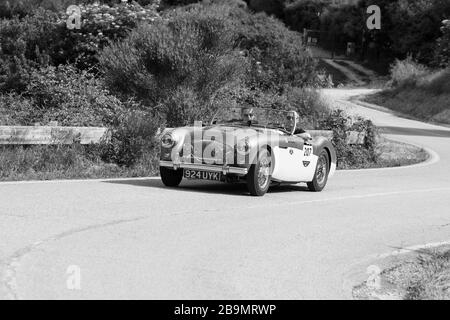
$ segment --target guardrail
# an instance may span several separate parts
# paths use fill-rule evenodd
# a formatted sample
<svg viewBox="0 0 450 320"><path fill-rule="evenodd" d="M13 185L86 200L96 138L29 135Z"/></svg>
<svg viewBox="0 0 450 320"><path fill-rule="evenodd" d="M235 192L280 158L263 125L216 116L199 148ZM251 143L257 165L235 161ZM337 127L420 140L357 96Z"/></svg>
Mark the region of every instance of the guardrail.
<svg viewBox="0 0 450 320"><path fill-rule="evenodd" d="M102 127L73 127L51 126L0 126L0 145L41 145L64 144L71 144L76 143L85 144L98 143L103 139L109 139L109 129Z"/></svg>
<svg viewBox="0 0 450 320"><path fill-rule="evenodd" d="M46 126L0 126L0 145L41 145L64 144L71 144L76 143L83 144L100 143L102 140L107 141L110 137L110 132L108 128L102 127L65 127L54 125L48 125ZM364 144L365 135L361 132L351 131L347 133L347 144ZM333 137L333 131L327 130L307 130L314 137L323 136L331 140ZM160 136L164 131L159 130L156 136Z"/></svg>

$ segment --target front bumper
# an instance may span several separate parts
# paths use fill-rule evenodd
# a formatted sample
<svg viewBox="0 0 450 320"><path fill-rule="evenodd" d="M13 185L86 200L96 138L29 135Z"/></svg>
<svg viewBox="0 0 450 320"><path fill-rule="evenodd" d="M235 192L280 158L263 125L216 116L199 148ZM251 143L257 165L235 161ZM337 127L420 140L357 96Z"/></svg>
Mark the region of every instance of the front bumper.
<svg viewBox="0 0 450 320"><path fill-rule="evenodd" d="M220 172L225 175L230 174L245 175L249 172L247 168L239 167L231 167L227 165L214 165L186 163L175 163L171 161L164 161L162 160L158 163L163 167L167 167L175 169L175 170L181 168L185 169L200 170L215 172Z"/></svg>

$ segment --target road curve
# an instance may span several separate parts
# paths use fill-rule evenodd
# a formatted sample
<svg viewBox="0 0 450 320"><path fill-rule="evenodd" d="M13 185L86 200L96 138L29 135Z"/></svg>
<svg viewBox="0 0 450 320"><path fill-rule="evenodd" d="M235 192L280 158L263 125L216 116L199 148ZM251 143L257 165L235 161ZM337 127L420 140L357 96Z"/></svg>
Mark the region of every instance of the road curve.
<svg viewBox="0 0 450 320"><path fill-rule="evenodd" d="M338 171L323 193L311 193L302 185L273 188L265 197L257 198L248 196L244 187L224 184L183 182L179 189L164 188L158 179L137 179L110 181L90 181L0 184L0 298L9 299L121 299L340 299L349 297L348 275L354 272L365 272L364 265L372 257L413 245L450 240L450 129L400 118L387 113L359 106L347 101L350 96L367 92L363 90L325 90L324 94L333 101L334 106L369 117L388 133L388 137L426 147L436 152L437 157L427 165L381 170ZM75 274L70 266L80 271L80 287L69 286Z"/></svg>

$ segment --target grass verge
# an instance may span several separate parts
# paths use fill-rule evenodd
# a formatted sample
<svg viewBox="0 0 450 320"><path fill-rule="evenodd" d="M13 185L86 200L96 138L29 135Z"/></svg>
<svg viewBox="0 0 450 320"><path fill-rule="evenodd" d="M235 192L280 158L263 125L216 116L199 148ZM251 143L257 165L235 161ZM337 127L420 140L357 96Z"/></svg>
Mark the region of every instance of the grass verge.
<svg viewBox="0 0 450 320"><path fill-rule="evenodd" d="M450 124L450 92L446 94L438 95L431 94L417 89L407 89L403 90L397 89L386 89L386 90L370 95L365 96L362 100L369 103L382 106L408 118L435 123Z"/></svg>
<svg viewBox="0 0 450 320"><path fill-rule="evenodd" d="M139 177L154 176L158 171L158 160L156 155L152 154L148 154L143 156L131 166L121 166L103 161L98 153L96 146L67 145L57 145L53 146L0 146L0 181L44 180L69 179L121 178L130 177Z"/></svg>
<svg viewBox="0 0 450 320"><path fill-rule="evenodd" d="M420 163L425 161L429 158L429 154L424 149L408 144L390 140L385 138L380 138L375 149L376 157L376 161L366 161L355 163L351 165L338 165L338 169L359 169L382 168L406 166Z"/></svg>
<svg viewBox="0 0 450 320"><path fill-rule="evenodd" d="M415 300L446 300L450 299L450 246L442 246L434 249L425 249L407 254L397 259L389 258L385 267L379 275L379 286L368 286L367 283L363 283L353 288L353 297L356 299L392 299Z"/></svg>
<svg viewBox="0 0 450 320"><path fill-rule="evenodd" d="M59 146L38 146L18 147L6 146L0 147L0 181L43 180L68 179L122 178L133 177L145 177L158 175L158 154L145 154L133 165L128 167L102 161L95 146L67 145ZM378 156L376 163L366 162L343 165L338 169L355 169L389 167L409 165L425 161L429 155L422 149L410 145L383 139L377 144L376 151Z"/></svg>
<svg viewBox="0 0 450 320"><path fill-rule="evenodd" d="M450 124L450 69L441 70L433 72L426 70L425 68L410 61L396 63L398 64L392 67L391 76L391 87L372 95L366 96L363 100L367 102L385 107L403 115L409 116L416 119L421 120L446 124Z"/></svg>
<svg viewBox="0 0 450 320"><path fill-rule="evenodd" d="M376 151L378 154L378 159L375 167L394 167L411 165L423 162L429 158L429 154L422 148L417 147L413 145L408 144L390 140L389 139L381 138L377 146Z"/></svg>

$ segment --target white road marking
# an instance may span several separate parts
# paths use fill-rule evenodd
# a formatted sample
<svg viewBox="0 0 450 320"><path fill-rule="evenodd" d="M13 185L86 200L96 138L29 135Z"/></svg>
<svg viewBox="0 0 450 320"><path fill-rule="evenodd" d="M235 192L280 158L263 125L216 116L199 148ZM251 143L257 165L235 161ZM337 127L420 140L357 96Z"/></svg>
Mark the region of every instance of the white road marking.
<svg viewBox="0 0 450 320"><path fill-rule="evenodd" d="M437 188L423 189L409 190L388 192L378 193L365 194L361 195L355 195L329 198L308 200L296 201L291 201L287 203L283 203L282 205L294 205L312 203L321 202L338 201L342 200L359 199L388 196L402 195L416 193L438 192L443 191L450 191L450 188ZM275 207L279 205L279 203L272 205L266 203L261 205L251 206L247 207L251 209L253 208L264 207Z"/></svg>
<svg viewBox="0 0 450 320"><path fill-rule="evenodd" d="M437 242L422 244L411 246L383 254L376 255L376 258L381 259L387 258L393 256L397 256L403 254L421 250L426 249L430 249L442 246L450 245L450 239L449 241Z"/></svg>

